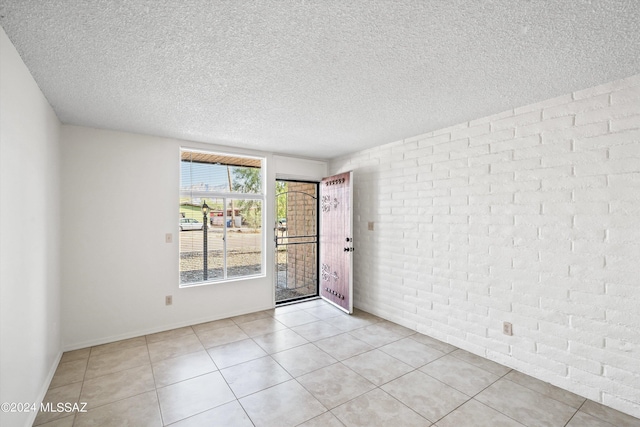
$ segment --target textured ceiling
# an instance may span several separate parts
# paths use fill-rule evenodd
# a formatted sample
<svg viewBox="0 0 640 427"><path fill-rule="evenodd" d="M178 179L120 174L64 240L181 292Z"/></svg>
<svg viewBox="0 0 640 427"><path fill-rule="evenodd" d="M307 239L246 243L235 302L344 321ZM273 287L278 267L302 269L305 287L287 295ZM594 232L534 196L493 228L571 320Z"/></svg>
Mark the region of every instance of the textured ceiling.
<svg viewBox="0 0 640 427"><path fill-rule="evenodd" d="M260 1L170 0L0 0L0 22L62 122L228 145L324 159L404 138L624 77L640 73L640 1L636 0L414 0L264 0Z"/></svg>

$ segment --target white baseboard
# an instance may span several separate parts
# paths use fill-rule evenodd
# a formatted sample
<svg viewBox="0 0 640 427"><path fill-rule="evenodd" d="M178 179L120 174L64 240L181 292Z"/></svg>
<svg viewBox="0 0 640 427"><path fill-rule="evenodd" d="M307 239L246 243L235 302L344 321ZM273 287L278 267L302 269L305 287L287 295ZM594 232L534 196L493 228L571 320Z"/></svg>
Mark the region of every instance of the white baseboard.
<svg viewBox="0 0 640 427"><path fill-rule="evenodd" d="M34 402L38 408L40 407L48 390L54 375L56 371L62 357L63 352L59 351L57 356L54 361L44 382L41 387L40 391L35 401ZM29 416L25 425L25 427L31 427L35 421L38 413L37 411L33 412L29 412Z"/></svg>
<svg viewBox="0 0 640 427"><path fill-rule="evenodd" d="M244 310L239 312L226 313L220 316L214 316L203 318L189 320L163 326L138 330L118 335L100 338L77 343L65 344L62 351L70 351L109 343L126 339L135 338L141 336L165 331L207 322L219 320L274 308L272 305L267 307L252 309L248 311Z"/></svg>

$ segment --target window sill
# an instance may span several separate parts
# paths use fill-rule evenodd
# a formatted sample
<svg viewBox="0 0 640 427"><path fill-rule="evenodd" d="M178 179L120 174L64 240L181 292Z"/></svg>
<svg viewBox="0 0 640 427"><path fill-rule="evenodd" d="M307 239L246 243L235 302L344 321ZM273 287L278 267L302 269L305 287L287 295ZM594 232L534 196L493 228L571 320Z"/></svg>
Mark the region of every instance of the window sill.
<svg viewBox="0 0 640 427"><path fill-rule="evenodd" d="M179 288L183 289L184 288L188 288L204 286L236 282L240 282L250 280L265 278L267 274L257 274L255 275L246 276L231 278L223 279L211 280L200 282L196 282L185 284L179 284Z"/></svg>

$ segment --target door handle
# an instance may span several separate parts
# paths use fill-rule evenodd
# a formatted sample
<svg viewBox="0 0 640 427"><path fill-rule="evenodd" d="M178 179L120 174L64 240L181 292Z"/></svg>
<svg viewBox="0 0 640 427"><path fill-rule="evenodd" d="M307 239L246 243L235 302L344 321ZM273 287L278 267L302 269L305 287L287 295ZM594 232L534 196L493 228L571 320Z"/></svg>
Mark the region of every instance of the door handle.
<svg viewBox="0 0 640 427"><path fill-rule="evenodd" d="M353 247L345 247L344 250L344 252L353 252ZM347 237L346 238L346 243L353 242L353 238Z"/></svg>

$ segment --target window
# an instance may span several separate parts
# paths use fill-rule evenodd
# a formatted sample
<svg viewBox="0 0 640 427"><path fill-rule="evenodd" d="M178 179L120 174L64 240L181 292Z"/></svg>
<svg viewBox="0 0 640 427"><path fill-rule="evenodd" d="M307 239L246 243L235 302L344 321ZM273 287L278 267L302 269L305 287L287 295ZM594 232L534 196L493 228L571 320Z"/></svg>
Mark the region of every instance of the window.
<svg viewBox="0 0 640 427"><path fill-rule="evenodd" d="M185 286L254 276L263 274L263 213L264 199L262 159L182 149L181 153L180 172L180 194L179 205L180 285Z"/></svg>

